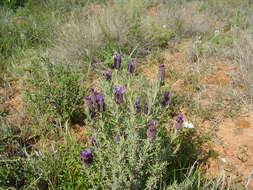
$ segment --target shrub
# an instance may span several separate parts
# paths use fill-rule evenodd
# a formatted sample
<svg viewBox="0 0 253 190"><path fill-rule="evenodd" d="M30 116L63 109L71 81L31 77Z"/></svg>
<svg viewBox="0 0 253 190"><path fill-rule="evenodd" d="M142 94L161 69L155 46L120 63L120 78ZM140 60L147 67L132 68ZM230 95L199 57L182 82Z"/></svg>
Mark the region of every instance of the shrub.
<svg viewBox="0 0 253 190"><path fill-rule="evenodd" d="M33 175L29 177L30 182L34 182L33 187L41 188L46 187L50 189L54 189L54 188L63 190L64 189L89 189L90 187L87 182L88 176L83 172L82 168L83 166L80 160L80 145L75 141L69 139L63 143L57 143L53 146L51 151L46 150L35 158L32 162L33 168Z"/></svg>
<svg viewBox="0 0 253 190"><path fill-rule="evenodd" d="M70 66L55 65L47 61L43 61L45 62L37 63L33 62L30 69L30 76L27 80L26 95L28 110L31 111L32 116L40 118L44 116L48 119L54 120L59 119L62 121L71 120L69 121L74 121L79 118L80 114L81 114L80 107L82 103L83 91L80 86L80 74L75 72L70 69Z"/></svg>
<svg viewBox="0 0 253 190"><path fill-rule="evenodd" d="M4 1L0 2L0 4L2 4L10 9L14 9L20 6L23 6L27 0L2 0Z"/></svg>
<svg viewBox="0 0 253 190"><path fill-rule="evenodd" d="M180 105L186 102L185 97L175 94L171 97L169 106L165 107L159 97L163 94L158 83L150 84L144 88L145 80L141 76L131 75L130 77L125 68L121 70L113 73L111 81L101 81L99 86L101 90L105 95L106 111L98 114L94 117L87 117L86 123L89 128L89 132L90 136L95 136L96 142L89 146L93 153L93 161L88 168L83 169L86 176L90 176L87 181L93 189L162 189L174 181L175 179L179 181L184 180L183 172L180 168L189 168L197 158L200 146L203 142L200 137L194 134L194 130L188 131L176 132L173 125L169 126L167 131L166 125L172 116L178 113ZM124 91L123 96L123 102L116 104L115 102L113 86L124 86L123 81L127 81L127 87ZM134 107L134 103L137 96L141 96L141 113L136 113ZM156 122L155 135L148 135L149 126L152 119ZM144 112L144 99L148 100L148 104L150 110L148 116Z"/></svg>

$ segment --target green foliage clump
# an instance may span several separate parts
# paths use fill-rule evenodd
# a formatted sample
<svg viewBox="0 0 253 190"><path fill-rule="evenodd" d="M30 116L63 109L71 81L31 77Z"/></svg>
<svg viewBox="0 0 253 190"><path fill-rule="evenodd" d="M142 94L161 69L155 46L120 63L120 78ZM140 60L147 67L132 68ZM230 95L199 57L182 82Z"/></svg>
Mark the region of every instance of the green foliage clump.
<svg viewBox="0 0 253 190"><path fill-rule="evenodd" d="M214 36L212 39L212 41L215 45L223 47L232 47L234 43L234 36L231 34L221 34Z"/></svg>
<svg viewBox="0 0 253 190"><path fill-rule="evenodd" d="M14 9L20 6L23 6L27 0L3 0L0 2L0 6L2 4L3 5L10 9Z"/></svg>
<svg viewBox="0 0 253 190"><path fill-rule="evenodd" d="M90 136L95 136L97 145L89 146L93 152L94 160L90 167L82 169L88 178L87 181L92 189L163 189L172 183L175 178L180 181L184 179L184 174L197 158L200 147L203 142L200 137L195 134L194 130L184 131L176 131L172 123L167 130L166 126L171 116L175 116L179 112L179 107L187 101L184 95L176 94L173 95L168 106L161 106L161 98L163 91L156 82L144 87L145 81L139 76L130 76L123 69L112 75L112 81L101 81L100 85L101 91L105 93L106 111L97 115L93 118L87 117L86 122L89 127L89 132ZM113 86L123 86L122 81L127 81L127 87L124 92L124 102L119 105L115 104ZM141 113L136 113L134 109L134 104L136 96L140 96L142 101L146 99L149 105L149 115L143 114L143 103ZM157 133L153 139L147 137L148 124L151 120L155 120L157 127ZM185 171L181 170L186 167ZM116 134L120 134L118 138Z"/></svg>
<svg viewBox="0 0 253 190"><path fill-rule="evenodd" d="M167 28L169 27L165 24L157 23L157 21L155 21L148 17L144 23L146 23L142 26L141 26L143 29L142 34L144 39L149 40L152 42L152 46L155 47L159 47L163 48L168 47L168 45L176 36L176 31L172 30L174 29Z"/></svg>
<svg viewBox="0 0 253 190"><path fill-rule="evenodd" d="M83 101L83 92L80 86L80 74L75 72L71 70L69 66L56 65L46 61L39 63L32 63L30 70L30 76L27 81L26 96L27 100L28 110L31 111L32 116L36 116L40 118L41 116L45 116L49 119L48 117L53 120L59 119L62 121L73 121L78 118L79 114L81 114L80 107Z"/></svg>

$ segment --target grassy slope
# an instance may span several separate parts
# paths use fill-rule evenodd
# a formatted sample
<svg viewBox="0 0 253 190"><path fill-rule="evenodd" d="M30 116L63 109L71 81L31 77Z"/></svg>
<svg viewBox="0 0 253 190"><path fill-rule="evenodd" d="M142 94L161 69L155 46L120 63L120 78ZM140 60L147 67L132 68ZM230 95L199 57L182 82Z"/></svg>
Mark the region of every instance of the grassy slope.
<svg viewBox="0 0 253 190"><path fill-rule="evenodd" d="M252 6L248 1L237 3L237 1L169 1L165 3L158 1L145 1L110 2L106 4L102 1L86 4L87 1L62 0L40 3L28 2L24 7L13 10L1 8L0 17L1 46L0 53L1 105L0 109L1 129L0 144L1 148L0 175L4 180L0 181L0 186L33 189L47 187L51 189L83 189L98 186L102 188L119 188L122 184L130 189L134 187L177 189L217 189L228 188L227 180L218 178L209 182L205 175L206 159L218 157L208 141L215 133L215 127L225 117L234 117L245 104L251 103L252 95L250 68L252 70L252 42L249 13ZM89 86L106 93L107 113L98 116L94 119L90 119L81 99L86 93ZM80 152L86 147L90 147L88 136L96 134L104 149L104 154L94 147L98 162L90 169L83 169L80 160ZM103 81L102 72L111 68L113 52L121 52L125 54L120 72L114 73L111 83ZM194 123L197 129L178 133L173 130L175 117L180 110L186 115L185 119ZM159 131L158 140L150 144L143 136L147 122L155 117L158 121ZM135 116L132 106L137 96L147 100L153 110L149 116ZM126 103L121 107L115 106L111 86L128 86L125 96ZM142 159L154 167L148 179L143 182L128 169L141 167L147 173L152 169L139 159L138 154L144 155ZM162 63L166 65L166 75L165 86L159 87L155 83L157 68ZM171 107L163 108L159 104L162 93L169 89L172 93ZM137 62L137 75L129 76L126 70L127 62L132 59ZM120 132L125 135L119 147L110 140L115 132ZM123 161L106 157L110 154L114 158L125 156ZM136 149L137 155L133 155L126 150ZM156 164L168 163L165 168L159 168ZM136 183L128 184L128 178L136 179ZM137 149L142 138L144 149ZM163 145L169 142L171 146L168 151ZM148 156L153 148L155 153L153 157ZM156 173L161 174L164 170L164 175L160 177ZM166 150L165 156L159 154ZM234 75L227 74L232 70ZM153 185L159 182L159 186Z"/></svg>

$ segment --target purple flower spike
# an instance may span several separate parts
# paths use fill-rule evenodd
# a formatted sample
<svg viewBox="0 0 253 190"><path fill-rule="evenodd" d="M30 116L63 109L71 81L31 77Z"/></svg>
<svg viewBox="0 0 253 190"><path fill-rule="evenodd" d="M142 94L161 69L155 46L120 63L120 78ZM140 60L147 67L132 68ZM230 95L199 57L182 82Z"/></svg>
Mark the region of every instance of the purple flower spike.
<svg viewBox="0 0 253 190"><path fill-rule="evenodd" d="M165 106L167 105L170 98L170 91L169 93L168 91L164 93L163 98L162 105Z"/></svg>
<svg viewBox="0 0 253 190"><path fill-rule="evenodd" d="M107 71L103 73L103 75L105 79L105 80L109 81L107 80L111 80L112 72L111 71Z"/></svg>
<svg viewBox="0 0 253 190"><path fill-rule="evenodd" d="M114 88L115 92L115 100L116 104L120 104L123 103L123 89L124 91L125 87L116 87Z"/></svg>
<svg viewBox="0 0 253 190"><path fill-rule="evenodd" d="M89 88L88 91L90 93L92 93L96 91L92 88Z"/></svg>
<svg viewBox="0 0 253 190"><path fill-rule="evenodd" d="M166 65L163 64L159 65L159 70L158 77L161 83L161 85L164 85L165 75L165 66Z"/></svg>
<svg viewBox="0 0 253 190"><path fill-rule="evenodd" d="M121 66L121 58L123 55L124 54L117 53L113 56L114 60L114 63L113 68L119 70Z"/></svg>
<svg viewBox="0 0 253 190"><path fill-rule="evenodd" d="M147 137L151 139L155 138L157 131L156 123L155 120L151 120L148 125L147 133Z"/></svg>
<svg viewBox="0 0 253 190"><path fill-rule="evenodd" d="M106 107L104 100L104 94L102 93L98 93L96 97L98 109L99 112L104 112L105 110L105 105Z"/></svg>
<svg viewBox="0 0 253 190"><path fill-rule="evenodd" d="M98 144L95 136L91 136L90 139L92 145L98 147Z"/></svg>
<svg viewBox="0 0 253 190"><path fill-rule="evenodd" d="M86 149L82 152L81 153L81 159L83 163L84 167L87 167L85 168L89 167L93 160L93 154L91 150L91 149L88 148Z"/></svg>
<svg viewBox="0 0 253 190"><path fill-rule="evenodd" d="M136 112L136 113L140 113L141 111L141 102L139 97L137 97L135 103L134 108Z"/></svg>
<svg viewBox="0 0 253 190"><path fill-rule="evenodd" d="M146 100L144 103L144 113L147 114L148 114L149 110L148 103Z"/></svg>
<svg viewBox="0 0 253 190"><path fill-rule="evenodd" d="M120 132L117 132L115 135L115 139L118 143L120 140L121 136Z"/></svg>
<svg viewBox="0 0 253 190"><path fill-rule="evenodd" d="M180 112L177 118L176 123L176 129L178 130L182 128L183 124L184 120L183 122L183 117L184 117L182 113Z"/></svg>
<svg viewBox="0 0 253 190"><path fill-rule="evenodd" d="M89 95L88 97L85 97L84 99L87 106L89 110L89 112L91 115L92 116L96 115L95 114L95 110L92 99Z"/></svg>
<svg viewBox="0 0 253 190"><path fill-rule="evenodd" d="M132 61L128 63L128 72L132 74L133 73L135 72L135 67L136 63Z"/></svg>
<svg viewBox="0 0 253 190"><path fill-rule="evenodd" d="M96 105L97 101L97 97L98 93L92 88L89 88L88 91L90 93L90 97L93 104L94 105Z"/></svg>

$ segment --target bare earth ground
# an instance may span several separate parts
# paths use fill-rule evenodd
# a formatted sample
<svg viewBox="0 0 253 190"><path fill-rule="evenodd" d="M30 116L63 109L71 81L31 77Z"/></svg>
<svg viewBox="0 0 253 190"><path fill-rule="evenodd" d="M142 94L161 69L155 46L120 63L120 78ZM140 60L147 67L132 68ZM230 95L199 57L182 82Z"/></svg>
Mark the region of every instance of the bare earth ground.
<svg viewBox="0 0 253 190"><path fill-rule="evenodd" d="M201 67L205 68L200 76L199 85L202 89L198 92L193 92L190 86L187 82L187 79L181 78L173 82L173 90L186 91L194 94L200 105L207 108L212 106L217 103L221 105L213 109L214 118L209 121L203 120L201 126L207 132L213 133L211 141L212 141L212 148L219 153L217 159L209 159L208 170L212 177L220 178L218 175L223 174L240 183L246 180L249 188L253 188L253 110L246 105L243 105L241 109L234 115L228 119L224 112L230 111L231 97L229 96L229 92L232 88L232 76L236 70L236 69L230 61L223 58L209 59L203 60L198 63L193 63L190 61L189 48L192 44L192 41L187 41L179 45L177 52L164 51L163 55L167 68L173 68L175 72L187 73L187 71L193 67L197 69ZM157 65L143 67L142 70L147 79L152 80L156 78ZM168 85L172 79L167 77L165 86L169 86ZM185 110L181 110L187 114Z"/></svg>

